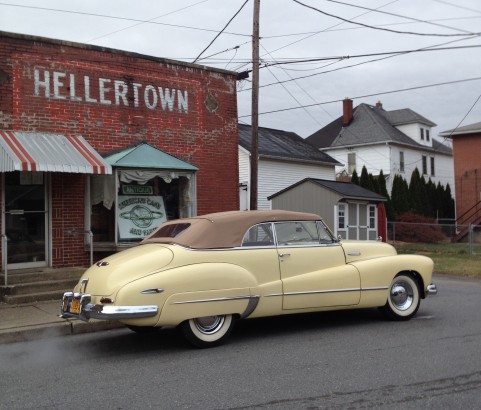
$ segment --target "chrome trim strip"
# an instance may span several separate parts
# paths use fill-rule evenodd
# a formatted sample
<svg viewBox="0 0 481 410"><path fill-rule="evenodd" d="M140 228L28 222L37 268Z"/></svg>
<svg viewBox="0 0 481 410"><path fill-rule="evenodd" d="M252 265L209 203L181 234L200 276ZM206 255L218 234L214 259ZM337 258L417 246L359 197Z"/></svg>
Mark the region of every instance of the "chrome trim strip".
<svg viewBox="0 0 481 410"><path fill-rule="evenodd" d="M384 290L388 290L389 288L389 286L385 286L381 287L373 287L365 288L361 288L361 291L367 291Z"/></svg>
<svg viewBox="0 0 481 410"><path fill-rule="evenodd" d="M329 290L304 291L300 292L289 292L283 293L284 296L295 295L310 294L314 294L335 293L339 293L348 292L359 291L362 289L358 288L353 288L349 289Z"/></svg>
<svg viewBox="0 0 481 410"><path fill-rule="evenodd" d="M370 288L352 288L333 290L324 290L308 291L296 292L276 293L272 294L264 295L264 297L283 296L299 295L314 294L334 293L338 293L358 291L367 291L386 290L390 287L372 287Z"/></svg>
<svg viewBox="0 0 481 410"><path fill-rule="evenodd" d="M140 292L142 294L158 294L164 292L164 289L160 288L153 288L149 289L146 289Z"/></svg>
<svg viewBox="0 0 481 410"><path fill-rule="evenodd" d="M211 302L224 301L239 300L246 299L259 298L258 294L255 296L247 295L245 296L224 297L220 298L203 299L184 301L174 302L171 304L187 304L198 303Z"/></svg>
<svg viewBox="0 0 481 410"><path fill-rule="evenodd" d="M361 252L359 251L354 251L346 253L349 255L347 256L360 256L361 254Z"/></svg>

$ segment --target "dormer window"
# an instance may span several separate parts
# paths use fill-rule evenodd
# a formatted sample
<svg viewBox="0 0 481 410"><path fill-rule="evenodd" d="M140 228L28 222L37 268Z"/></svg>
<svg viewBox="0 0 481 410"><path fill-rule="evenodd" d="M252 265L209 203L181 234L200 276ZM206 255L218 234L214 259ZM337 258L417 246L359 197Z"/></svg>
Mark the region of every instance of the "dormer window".
<svg viewBox="0 0 481 410"><path fill-rule="evenodd" d="M420 136L421 140L424 140L424 128L420 128Z"/></svg>
<svg viewBox="0 0 481 410"><path fill-rule="evenodd" d="M426 141L428 141L429 143L430 139L430 133L429 129L426 129Z"/></svg>

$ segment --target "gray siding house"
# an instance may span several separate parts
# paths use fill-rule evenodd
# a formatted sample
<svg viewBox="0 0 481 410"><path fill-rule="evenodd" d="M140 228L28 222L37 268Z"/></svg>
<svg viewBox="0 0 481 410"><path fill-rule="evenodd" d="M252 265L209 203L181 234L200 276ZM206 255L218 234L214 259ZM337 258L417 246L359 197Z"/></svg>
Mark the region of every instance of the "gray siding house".
<svg viewBox="0 0 481 410"><path fill-rule="evenodd" d="M383 203L387 201L385 197L354 184L347 182L342 182L310 178L306 178L268 197L272 202L272 209L280 209L314 213L320 215L336 235L344 239L369 240L376 240L379 236L386 240L386 217Z"/></svg>

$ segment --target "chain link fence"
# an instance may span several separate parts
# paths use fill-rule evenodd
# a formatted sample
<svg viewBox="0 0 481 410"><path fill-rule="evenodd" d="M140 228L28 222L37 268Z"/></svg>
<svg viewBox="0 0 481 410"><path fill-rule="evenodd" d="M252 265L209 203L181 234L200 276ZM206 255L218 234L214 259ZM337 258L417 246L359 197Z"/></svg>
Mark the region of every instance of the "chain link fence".
<svg viewBox="0 0 481 410"><path fill-rule="evenodd" d="M443 224L444 220L439 223L430 224L426 223L396 222L387 222L387 238L388 242L426 243L446 246L450 245L471 254L477 254L481 255L481 225L456 225L453 220Z"/></svg>

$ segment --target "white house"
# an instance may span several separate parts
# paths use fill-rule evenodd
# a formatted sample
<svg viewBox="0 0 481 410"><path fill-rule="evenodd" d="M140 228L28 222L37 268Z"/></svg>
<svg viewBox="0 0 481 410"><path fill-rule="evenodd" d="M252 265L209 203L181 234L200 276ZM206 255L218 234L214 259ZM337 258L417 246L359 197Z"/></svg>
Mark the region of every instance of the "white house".
<svg viewBox="0 0 481 410"><path fill-rule="evenodd" d="M392 183L395 175L399 174L409 183L412 173L416 167L426 180L430 178L436 185L439 181L445 187L447 183L454 190L454 166L452 149L433 138L432 128L437 125L410 109L404 109L389 111L384 110L380 101L374 106L362 103L353 109L352 100L346 98L343 102L343 115L307 138L307 141L342 164L336 167L336 174L346 174L350 176L355 168L359 175L364 165L372 175L379 175L381 169L386 177L387 190L391 193Z"/></svg>
<svg viewBox="0 0 481 410"><path fill-rule="evenodd" d="M341 165L328 154L318 150L294 132L259 127L258 150L258 209L271 209L271 203L267 198L277 192L305 178L315 178L327 180L335 180L336 173L335 169L336 165ZM250 125L239 124L239 172L240 194L240 210L246 210L250 208L250 173L251 129Z"/></svg>

